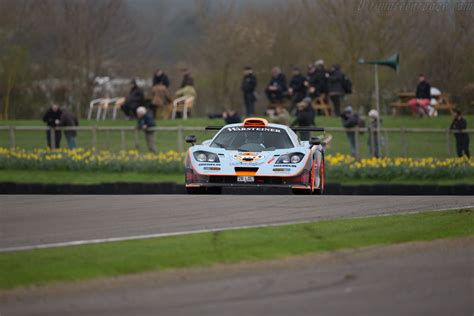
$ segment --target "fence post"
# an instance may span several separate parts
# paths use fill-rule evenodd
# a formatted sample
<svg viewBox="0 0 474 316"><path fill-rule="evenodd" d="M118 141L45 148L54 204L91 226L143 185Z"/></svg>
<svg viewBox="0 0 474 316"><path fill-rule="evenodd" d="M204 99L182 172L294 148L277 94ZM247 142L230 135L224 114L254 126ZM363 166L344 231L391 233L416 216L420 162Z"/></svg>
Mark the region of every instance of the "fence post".
<svg viewBox="0 0 474 316"><path fill-rule="evenodd" d="M92 145L93 152L96 153L97 149L97 127L95 126L93 126L91 131L92 135L91 145Z"/></svg>
<svg viewBox="0 0 474 316"><path fill-rule="evenodd" d="M57 130L53 127L54 128L50 128L50 133L51 147L52 149L56 149L56 136L55 131Z"/></svg>
<svg viewBox="0 0 474 316"><path fill-rule="evenodd" d="M14 126L10 126L9 129L9 144L12 149L16 147L15 136L15 128Z"/></svg>
<svg viewBox="0 0 474 316"><path fill-rule="evenodd" d="M451 139L451 133L449 127L446 132L446 136L447 150L448 156L450 157L452 156Z"/></svg>
<svg viewBox="0 0 474 316"><path fill-rule="evenodd" d="M126 150L125 137L125 133L124 129L122 129L120 130L121 142L121 148L122 150Z"/></svg>
<svg viewBox="0 0 474 316"><path fill-rule="evenodd" d="M136 150L139 150L139 142L138 133L138 129L134 129L134 145Z"/></svg>
<svg viewBox="0 0 474 316"><path fill-rule="evenodd" d="M402 151L402 155L403 157L407 157L407 147L406 136L406 132L405 128L400 128L400 143Z"/></svg>
<svg viewBox="0 0 474 316"><path fill-rule="evenodd" d="M184 152L183 134L183 127L180 125L179 124L177 134L178 139L177 141L179 153Z"/></svg>
<svg viewBox="0 0 474 316"><path fill-rule="evenodd" d="M385 135L384 139L385 155L387 157L389 157L389 145L388 132L386 129L384 133Z"/></svg>

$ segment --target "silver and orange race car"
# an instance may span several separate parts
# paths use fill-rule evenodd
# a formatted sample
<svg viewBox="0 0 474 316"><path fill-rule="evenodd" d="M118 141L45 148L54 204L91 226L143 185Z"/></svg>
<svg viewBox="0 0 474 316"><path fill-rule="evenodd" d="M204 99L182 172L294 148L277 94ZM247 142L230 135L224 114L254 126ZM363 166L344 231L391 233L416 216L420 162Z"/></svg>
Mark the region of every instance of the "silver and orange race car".
<svg viewBox="0 0 474 316"><path fill-rule="evenodd" d="M204 141L201 145L196 145L196 136L188 136L185 141L192 144L187 153L185 163L186 172L185 177L187 193L198 194L208 193L219 194L224 187L279 188L289 188L296 194L322 194L324 189L324 154L326 146L319 137L312 138L308 141L301 141L295 132L309 133L313 131L325 132L320 128L291 128L284 125L270 124L263 118L248 118L243 123L227 125L223 127L207 127L206 130L219 130L212 139Z"/></svg>

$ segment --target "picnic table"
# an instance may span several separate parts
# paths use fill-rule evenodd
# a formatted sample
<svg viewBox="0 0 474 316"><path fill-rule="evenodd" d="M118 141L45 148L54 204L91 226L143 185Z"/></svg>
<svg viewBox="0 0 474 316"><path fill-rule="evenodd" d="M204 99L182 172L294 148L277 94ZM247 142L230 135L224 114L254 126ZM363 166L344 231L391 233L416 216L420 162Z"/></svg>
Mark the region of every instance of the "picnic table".
<svg viewBox="0 0 474 316"><path fill-rule="evenodd" d="M405 109L410 109L408 102L412 99L416 97L415 92L399 92L398 95L398 100L394 102L390 103L393 115L398 115ZM433 96L434 100L435 98L438 103L434 106L437 111L444 110L448 110L453 115L456 107L455 104L450 101L450 95L447 93L442 93L438 96Z"/></svg>

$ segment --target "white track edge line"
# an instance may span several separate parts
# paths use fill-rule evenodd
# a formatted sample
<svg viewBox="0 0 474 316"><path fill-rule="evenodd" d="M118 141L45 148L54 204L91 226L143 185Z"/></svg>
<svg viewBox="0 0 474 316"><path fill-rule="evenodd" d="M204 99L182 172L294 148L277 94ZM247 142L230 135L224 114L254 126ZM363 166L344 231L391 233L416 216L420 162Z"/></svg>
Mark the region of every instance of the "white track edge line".
<svg viewBox="0 0 474 316"><path fill-rule="evenodd" d="M372 215L366 215L350 217L341 216L341 217L322 219L313 219L298 221L281 222L277 223L263 224L250 225L227 227L215 228L196 230L176 232L138 235L132 236L116 237L96 239L71 241L36 245L0 248L0 253L41 249L56 248L60 247L75 246L90 244L94 244L115 242L124 241L141 240L155 238L179 236L195 234L216 232L237 230L257 228L274 227L297 224L303 224L326 220L349 219L376 217L410 214L414 214L426 212L437 212L455 210L462 210L474 208L474 204L469 206L463 206L448 208L429 210L422 210L402 212L397 213L391 212Z"/></svg>

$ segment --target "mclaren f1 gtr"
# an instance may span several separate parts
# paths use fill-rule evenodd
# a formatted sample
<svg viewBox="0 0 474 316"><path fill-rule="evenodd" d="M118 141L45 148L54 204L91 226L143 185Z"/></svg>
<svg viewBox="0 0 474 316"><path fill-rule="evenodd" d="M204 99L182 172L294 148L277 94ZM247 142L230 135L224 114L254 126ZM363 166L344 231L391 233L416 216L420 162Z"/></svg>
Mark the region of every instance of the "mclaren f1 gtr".
<svg viewBox="0 0 474 316"><path fill-rule="evenodd" d="M308 141L301 141L295 132L308 133L312 131L325 132L320 128L291 128L285 125L269 124L265 119L257 118L248 118L243 123L227 125L223 127L209 127L205 129L218 131L212 139L204 141L200 146L196 144L197 140L195 136L187 136L186 142L192 144L187 153L185 161L185 184L188 193L193 194L213 193L218 195L224 187L281 188L291 189L295 194L322 194L324 189L324 156L326 145L318 137L312 138Z"/></svg>

